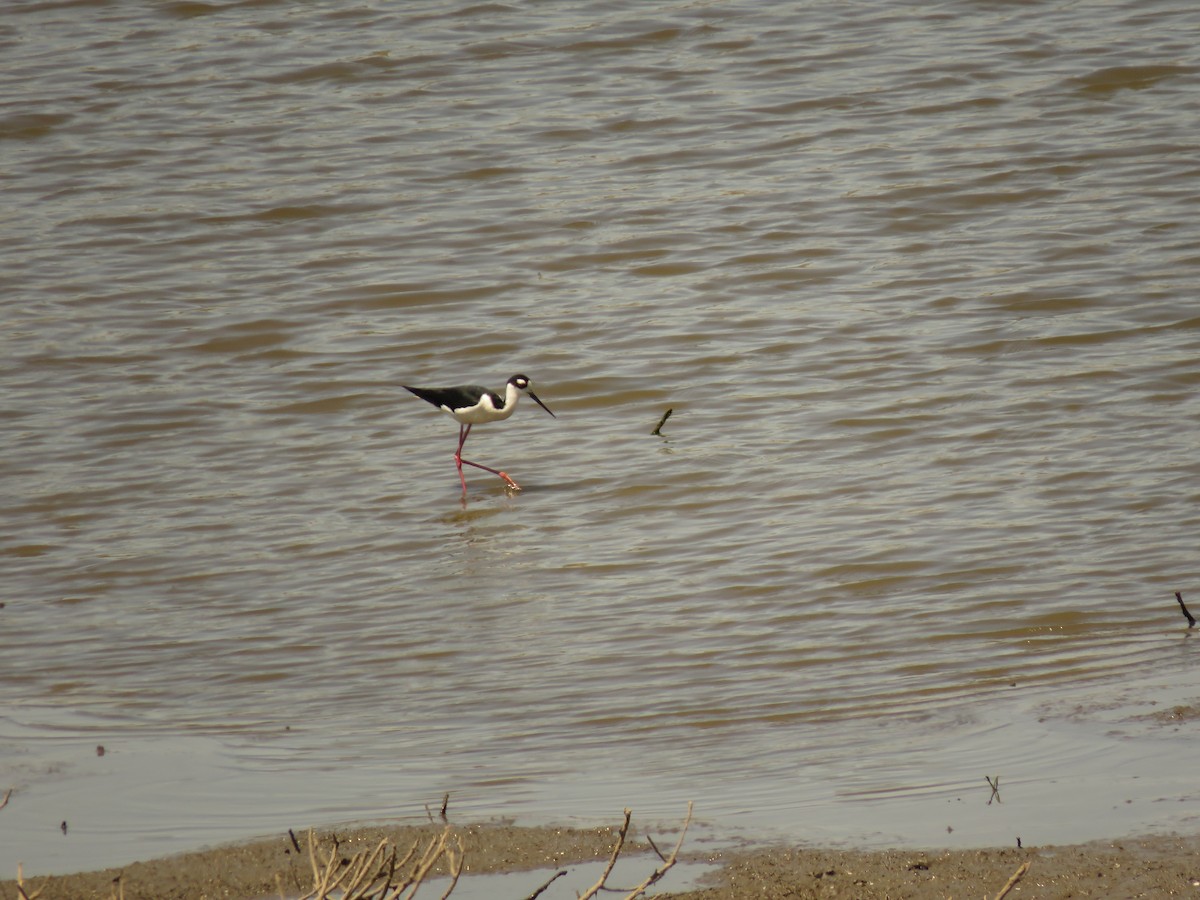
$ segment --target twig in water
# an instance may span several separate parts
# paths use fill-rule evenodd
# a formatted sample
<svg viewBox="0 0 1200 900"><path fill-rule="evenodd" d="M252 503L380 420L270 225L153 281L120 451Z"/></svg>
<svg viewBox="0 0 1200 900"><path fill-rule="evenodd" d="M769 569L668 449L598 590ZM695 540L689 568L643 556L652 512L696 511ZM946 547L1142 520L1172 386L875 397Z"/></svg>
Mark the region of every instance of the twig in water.
<svg viewBox="0 0 1200 900"><path fill-rule="evenodd" d="M0 799L0 809L3 809L7 804L12 793L13 789L9 788L5 793L2 799Z"/></svg>
<svg viewBox="0 0 1200 900"><path fill-rule="evenodd" d="M1030 866L1030 861L1026 861L1019 867L1006 884L995 896L994 900L1002 900L1021 879L1028 870Z"/></svg>
<svg viewBox="0 0 1200 900"><path fill-rule="evenodd" d="M1185 605L1180 592L1175 592L1175 596L1184 615L1188 622L1188 627L1192 628L1196 625L1196 620Z"/></svg>
<svg viewBox="0 0 1200 900"><path fill-rule="evenodd" d="M661 861L665 862L666 858L653 839L649 834L644 837Z"/></svg>
<svg viewBox="0 0 1200 900"><path fill-rule="evenodd" d="M450 795L448 792L444 794L439 813L439 815L443 823L448 823L447 812ZM425 811L430 822L434 823L434 816L428 804L425 804Z"/></svg>
<svg viewBox="0 0 1200 900"><path fill-rule="evenodd" d="M554 874L550 879L525 898L525 900L534 900L549 888L552 883L559 878L568 874L568 870L564 869Z"/></svg>
<svg viewBox="0 0 1200 900"><path fill-rule="evenodd" d="M661 436L661 429L673 412L673 408L668 408L660 420L655 428L651 433L652 436Z"/></svg>
<svg viewBox="0 0 1200 900"><path fill-rule="evenodd" d="M992 793L988 801L987 805L991 805L994 799L997 803L1002 803L999 793L999 784L1000 776L996 776L994 780L990 777L985 775L987 782L991 788Z"/></svg>

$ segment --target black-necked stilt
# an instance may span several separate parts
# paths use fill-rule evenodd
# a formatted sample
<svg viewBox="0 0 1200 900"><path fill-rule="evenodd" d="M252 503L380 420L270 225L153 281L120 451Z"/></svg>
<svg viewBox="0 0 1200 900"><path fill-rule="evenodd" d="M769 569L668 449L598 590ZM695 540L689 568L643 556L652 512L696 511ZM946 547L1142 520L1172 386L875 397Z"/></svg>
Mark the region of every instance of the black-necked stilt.
<svg viewBox="0 0 1200 900"><path fill-rule="evenodd" d="M484 387L475 385L440 388L424 388L404 386L408 391L448 413L460 423L460 435L457 449L454 456L464 495L467 489L462 467L464 463L500 476L512 489L519 490L519 485L504 472L461 458L462 449L473 425L505 420L513 414L522 393L526 393L551 416L556 417L531 389L531 381L526 375L516 374L508 380L503 397Z"/></svg>

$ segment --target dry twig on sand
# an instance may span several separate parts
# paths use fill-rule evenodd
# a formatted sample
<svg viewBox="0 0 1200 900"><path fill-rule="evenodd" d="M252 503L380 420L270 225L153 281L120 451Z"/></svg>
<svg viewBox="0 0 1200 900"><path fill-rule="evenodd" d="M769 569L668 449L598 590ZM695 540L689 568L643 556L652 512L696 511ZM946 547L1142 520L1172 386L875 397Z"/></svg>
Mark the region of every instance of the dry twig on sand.
<svg viewBox="0 0 1200 900"><path fill-rule="evenodd" d="M299 900L329 900L335 895L343 900L410 900L438 862L444 859L450 882L442 896L443 900L451 894L462 871L465 850L461 837L452 833L452 828L448 826L440 834L431 838L419 856L420 841L415 842L403 859L397 859L398 849L386 838L372 849L365 848L346 861L341 858L336 841L326 854L322 854L314 832L309 830L308 847L313 873L313 888Z"/></svg>
<svg viewBox="0 0 1200 900"><path fill-rule="evenodd" d="M421 851L421 840L416 841L402 859L398 859L398 848L386 837L372 848L365 848L348 859L342 857L338 840L334 837L327 851L323 851L313 829L308 832L308 856L312 871L312 888L298 900L406 900L411 900L434 868L441 862L450 880L441 898L446 900L454 890L464 866L465 847L462 839L448 824L439 834L432 836ZM660 865L638 885L632 888L614 888L606 884L626 843L632 815L629 809L624 809L624 820L608 862L598 882L580 896L578 900L590 900L602 891L621 893L624 900L634 900L662 878L676 863L693 814L693 802L689 803L677 842L669 855L664 855L651 838L646 839L661 861ZM561 870L525 899L534 900L567 871ZM276 882L283 900L282 876L276 875Z"/></svg>
<svg viewBox="0 0 1200 900"><path fill-rule="evenodd" d="M618 838L608 863L598 882L580 896L578 900L589 900L594 897L601 891L627 891L623 900L634 900L664 876L668 870L675 865L692 817L693 803L689 800L687 814L681 828L678 840L670 855L665 857L653 842L649 841L662 862L660 866L638 885L630 889L621 888L617 889L609 887L606 882L614 867L625 842L630 824L631 809L624 809L624 820L618 834Z"/></svg>
<svg viewBox="0 0 1200 900"><path fill-rule="evenodd" d="M18 900L36 900L42 895L42 887L31 892L27 891L23 876L23 868L21 863L17 864L17 880L16 882L18 894Z"/></svg>
<svg viewBox="0 0 1200 900"><path fill-rule="evenodd" d="M1002 900L1021 879L1030 867L1030 861L1026 861L1020 866L1005 885L995 897L994 900Z"/></svg>

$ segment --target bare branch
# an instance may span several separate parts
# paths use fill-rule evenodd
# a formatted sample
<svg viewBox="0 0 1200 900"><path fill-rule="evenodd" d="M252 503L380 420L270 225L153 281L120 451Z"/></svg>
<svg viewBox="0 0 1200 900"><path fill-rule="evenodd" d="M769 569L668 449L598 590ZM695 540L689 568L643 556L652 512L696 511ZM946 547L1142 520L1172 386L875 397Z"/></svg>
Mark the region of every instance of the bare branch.
<svg viewBox="0 0 1200 900"><path fill-rule="evenodd" d="M599 881L580 896L578 900L588 900L604 889L607 879L615 865L625 841L630 824L631 812L630 808L624 808L624 822L619 830L618 838L608 862Z"/></svg>
<svg viewBox="0 0 1200 900"><path fill-rule="evenodd" d="M455 841L457 845L457 852L452 848L446 848L446 854L450 876L450 882L440 900L446 900L455 888L463 868L465 856L465 848L461 836L455 834Z"/></svg>
<svg viewBox="0 0 1200 900"><path fill-rule="evenodd" d="M313 828L308 831L308 854L313 876L312 889L298 900L409 900L413 900L418 890L439 864L448 875L448 881L440 900L447 900L455 889L463 871L466 851L462 836L454 832L453 826L447 825L438 834L416 840L402 860L396 847L388 837L353 854L349 859L343 857L339 840L331 834L327 847L322 847ZM635 900L667 873L676 863L693 816L693 803L689 802L686 815L674 848L666 856L651 838L647 838L662 864L633 889L609 887L607 882L629 837L632 812L627 808L609 859L598 882L580 896L578 900L591 900L602 891L622 893L624 900ZM524 900L535 900L556 880L568 872L562 869ZM18 900L35 900L36 896L22 893ZM275 882L282 895L282 880L278 875Z"/></svg>
<svg viewBox="0 0 1200 900"><path fill-rule="evenodd" d="M443 859L451 880L441 900L446 900L454 889L464 867L465 847L460 836L452 834L452 828L448 825L440 834L430 837L419 857L418 851L423 841L416 841L402 860L398 860L398 850L390 839L385 838L372 847L362 849L347 860L341 858L339 844L335 837L327 853L321 852L313 830L309 831L309 853L313 871L313 888L299 900L331 900L335 895L342 900L410 900L439 861ZM397 878L399 869L406 873Z"/></svg>
<svg viewBox="0 0 1200 900"><path fill-rule="evenodd" d="M619 890L625 893L624 900L634 900L642 895L649 887L657 882L675 865L693 815L693 802L689 801L687 814L681 828L677 842L670 855L665 857L651 839L647 839L662 861L662 865L657 868L638 885L631 889L617 889L607 886L607 880L613 869L626 839L630 823L631 812L628 808L624 810L625 819L618 835L618 839L608 863L599 881L580 896L578 900L589 900L601 891L610 891Z"/></svg>
<svg viewBox="0 0 1200 900"><path fill-rule="evenodd" d="M659 881L676 863L693 814L693 802L689 801L687 814L683 823L678 840L669 857L664 861L663 865L658 868L640 884L626 895L625 900L633 900L643 894L647 888Z"/></svg>
<svg viewBox="0 0 1200 900"><path fill-rule="evenodd" d="M999 893L998 892L993 900L1002 900L1021 879L1030 867L1030 861L1026 861L1019 867Z"/></svg>
<svg viewBox="0 0 1200 900"><path fill-rule="evenodd" d="M645 834L645 839L649 844L661 861L665 862L666 858L660 849L649 834Z"/></svg>
<svg viewBox="0 0 1200 900"><path fill-rule="evenodd" d="M993 801L998 803L1002 802L999 791L999 787L1000 775L996 776L994 780L989 776L985 775L985 778L991 789L991 795L987 803L989 807Z"/></svg>
<svg viewBox="0 0 1200 900"><path fill-rule="evenodd" d="M17 869L17 887L19 900L37 900L42 894L42 887L31 892L26 891L23 875L22 863L18 862Z"/></svg>
<svg viewBox="0 0 1200 900"><path fill-rule="evenodd" d="M1183 614L1187 620L1189 629L1194 627L1196 623L1196 619L1194 617L1188 610L1182 598L1181 592L1175 592L1175 596Z"/></svg>
<svg viewBox="0 0 1200 900"><path fill-rule="evenodd" d="M660 420L655 428L651 433L652 436L661 436L661 429L673 412L673 408L668 408Z"/></svg>
<svg viewBox="0 0 1200 900"><path fill-rule="evenodd" d="M554 874L551 878L523 900L534 900L549 888L549 887L555 880L568 874L568 870L564 869Z"/></svg>

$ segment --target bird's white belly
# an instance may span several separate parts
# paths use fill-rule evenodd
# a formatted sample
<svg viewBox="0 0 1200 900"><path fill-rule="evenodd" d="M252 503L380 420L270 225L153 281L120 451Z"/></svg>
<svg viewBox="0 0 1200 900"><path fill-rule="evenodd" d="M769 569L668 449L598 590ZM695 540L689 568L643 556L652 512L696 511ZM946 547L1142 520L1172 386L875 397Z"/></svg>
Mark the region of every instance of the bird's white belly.
<svg viewBox="0 0 1200 900"><path fill-rule="evenodd" d="M456 411L445 406L441 407L461 423L475 425L505 420L511 416L516 404L507 404L505 408L498 410L493 407L490 402L486 401L484 403L469 409Z"/></svg>

